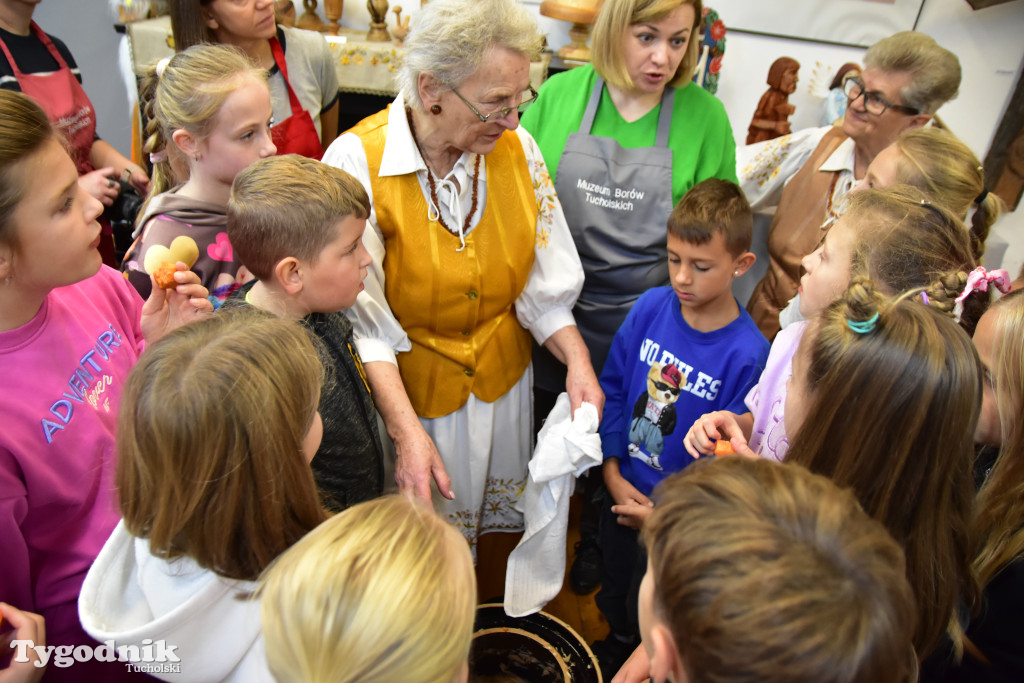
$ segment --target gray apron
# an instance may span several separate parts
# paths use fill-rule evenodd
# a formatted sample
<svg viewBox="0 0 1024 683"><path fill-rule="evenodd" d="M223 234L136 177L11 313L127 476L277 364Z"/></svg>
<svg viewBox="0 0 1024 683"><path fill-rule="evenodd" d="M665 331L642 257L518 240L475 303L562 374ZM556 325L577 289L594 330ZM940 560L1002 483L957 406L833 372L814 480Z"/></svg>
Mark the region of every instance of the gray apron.
<svg viewBox="0 0 1024 683"><path fill-rule="evenodd" d="M569 135L558 165L555 187L584 269L585 283L573 313L581 334L590 352L595 371L600 375L614 336L636 300L649 288L669 284L666 242L667 221L672 209L672 150L667 147L672 117L675 88L666 87L661 102L655 147L624 149L613 139L590 135L604 85L603 79L598 76L578 131ZM565 367L545 350L537 347L534 354L535 386L546 391L564 391Z"/></svg>

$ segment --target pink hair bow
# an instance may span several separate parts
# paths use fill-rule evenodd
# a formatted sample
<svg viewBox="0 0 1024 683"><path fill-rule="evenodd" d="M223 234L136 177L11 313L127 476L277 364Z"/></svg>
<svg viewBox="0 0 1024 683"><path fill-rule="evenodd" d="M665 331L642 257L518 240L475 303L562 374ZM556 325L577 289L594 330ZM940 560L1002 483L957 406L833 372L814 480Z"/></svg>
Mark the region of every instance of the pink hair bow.
<svg viewBox="0 0 1024 683"><path fill-rule="evenodd" d="M958 323L963 310L963 301L975 291L987 292L990 283L1002 293L1007 293L1010 289L1011 280L1007 271L1003 269L988 271L983 267L979 266L968 275L967 282L963 291L955 300L954 315Z"/></svg>
<svg viewBox="0 0 1024 683"><path fill-rule="evenodd" d="M1002 269L988 271L983 267L979 266L969 274L966 285L962 293L956 298L956 302L961 302L975 291L987 292L989 283L992 283L1000 292L1005 293L1009 291L1010 279L1007 271Z"/></svg>

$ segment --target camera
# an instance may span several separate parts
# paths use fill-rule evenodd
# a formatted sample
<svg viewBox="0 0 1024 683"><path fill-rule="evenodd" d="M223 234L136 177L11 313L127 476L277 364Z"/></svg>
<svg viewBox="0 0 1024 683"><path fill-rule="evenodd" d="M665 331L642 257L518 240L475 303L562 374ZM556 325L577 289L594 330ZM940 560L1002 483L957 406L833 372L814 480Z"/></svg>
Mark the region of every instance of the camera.
<svg viewBox="0 0 1024 683"><path fill-rule="evenodd" d="M121 260L132 242L132 235L139 212L145 200L144 197L140 196L133 186L122 180L118 180L120 187L120 192L111 205L105 208L103 216L110 224L112 229L117 259Z"/></svg>

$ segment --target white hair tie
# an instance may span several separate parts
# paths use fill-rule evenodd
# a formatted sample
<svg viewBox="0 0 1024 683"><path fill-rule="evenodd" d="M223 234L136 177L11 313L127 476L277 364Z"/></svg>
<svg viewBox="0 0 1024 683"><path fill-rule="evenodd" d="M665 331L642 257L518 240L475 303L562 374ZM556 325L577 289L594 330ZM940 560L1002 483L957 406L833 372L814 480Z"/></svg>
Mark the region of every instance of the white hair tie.
<svg viewBox="0 0 1024 683"><path fill-rule="evenodd" d="M156 74L158 78L162 78L162 77L171 58L169 57L164 57L157 62L155 70Z"/></svg>

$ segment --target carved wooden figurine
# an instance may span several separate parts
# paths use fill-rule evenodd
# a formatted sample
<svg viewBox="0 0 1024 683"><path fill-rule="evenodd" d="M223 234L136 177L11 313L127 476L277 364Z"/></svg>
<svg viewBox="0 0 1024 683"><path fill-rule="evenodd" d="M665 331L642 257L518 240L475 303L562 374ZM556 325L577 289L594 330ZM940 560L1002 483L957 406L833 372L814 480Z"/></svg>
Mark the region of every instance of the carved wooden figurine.
<svg viewBox="0 0 1024 683"><path fill-rule="evenodd" d="M316 14L317 4L317 0L303 0L303 6L306 10L298 19L295 25L301 29L315 31L319 31L323 23L319 16Z"/></svg>
<svg viewBox="0 0 1024 683"><path fill-rule="evenodd" d="M389 5L387 0L367 0L367 7L371 18L370 27L367 36L367 40L373 42L389 42L391 38L386 26L386 18Z"/></svg>
<svg viewBox="0 0 1024 683"><path fill-rule="evenodd" d="M770 88L761 98L748 129L746 145L776 138L790 133L791 129L788 117L795 112L795 106L788 104L788 96L796 90L800 65L796 60L788 57L779 57L771 66L766 80Z"/></svg>
<svg viewBox="0 0 1024 683"><path fill-rule="evenodd" d="M408 34L409 30L410 16L406 16L403 20L401 16L402 6L396 6L391 10L395 14L396 20L395 28L391 29L391 33L394 38L394 44L401 47L404 43L404 39Z"/></svg>

